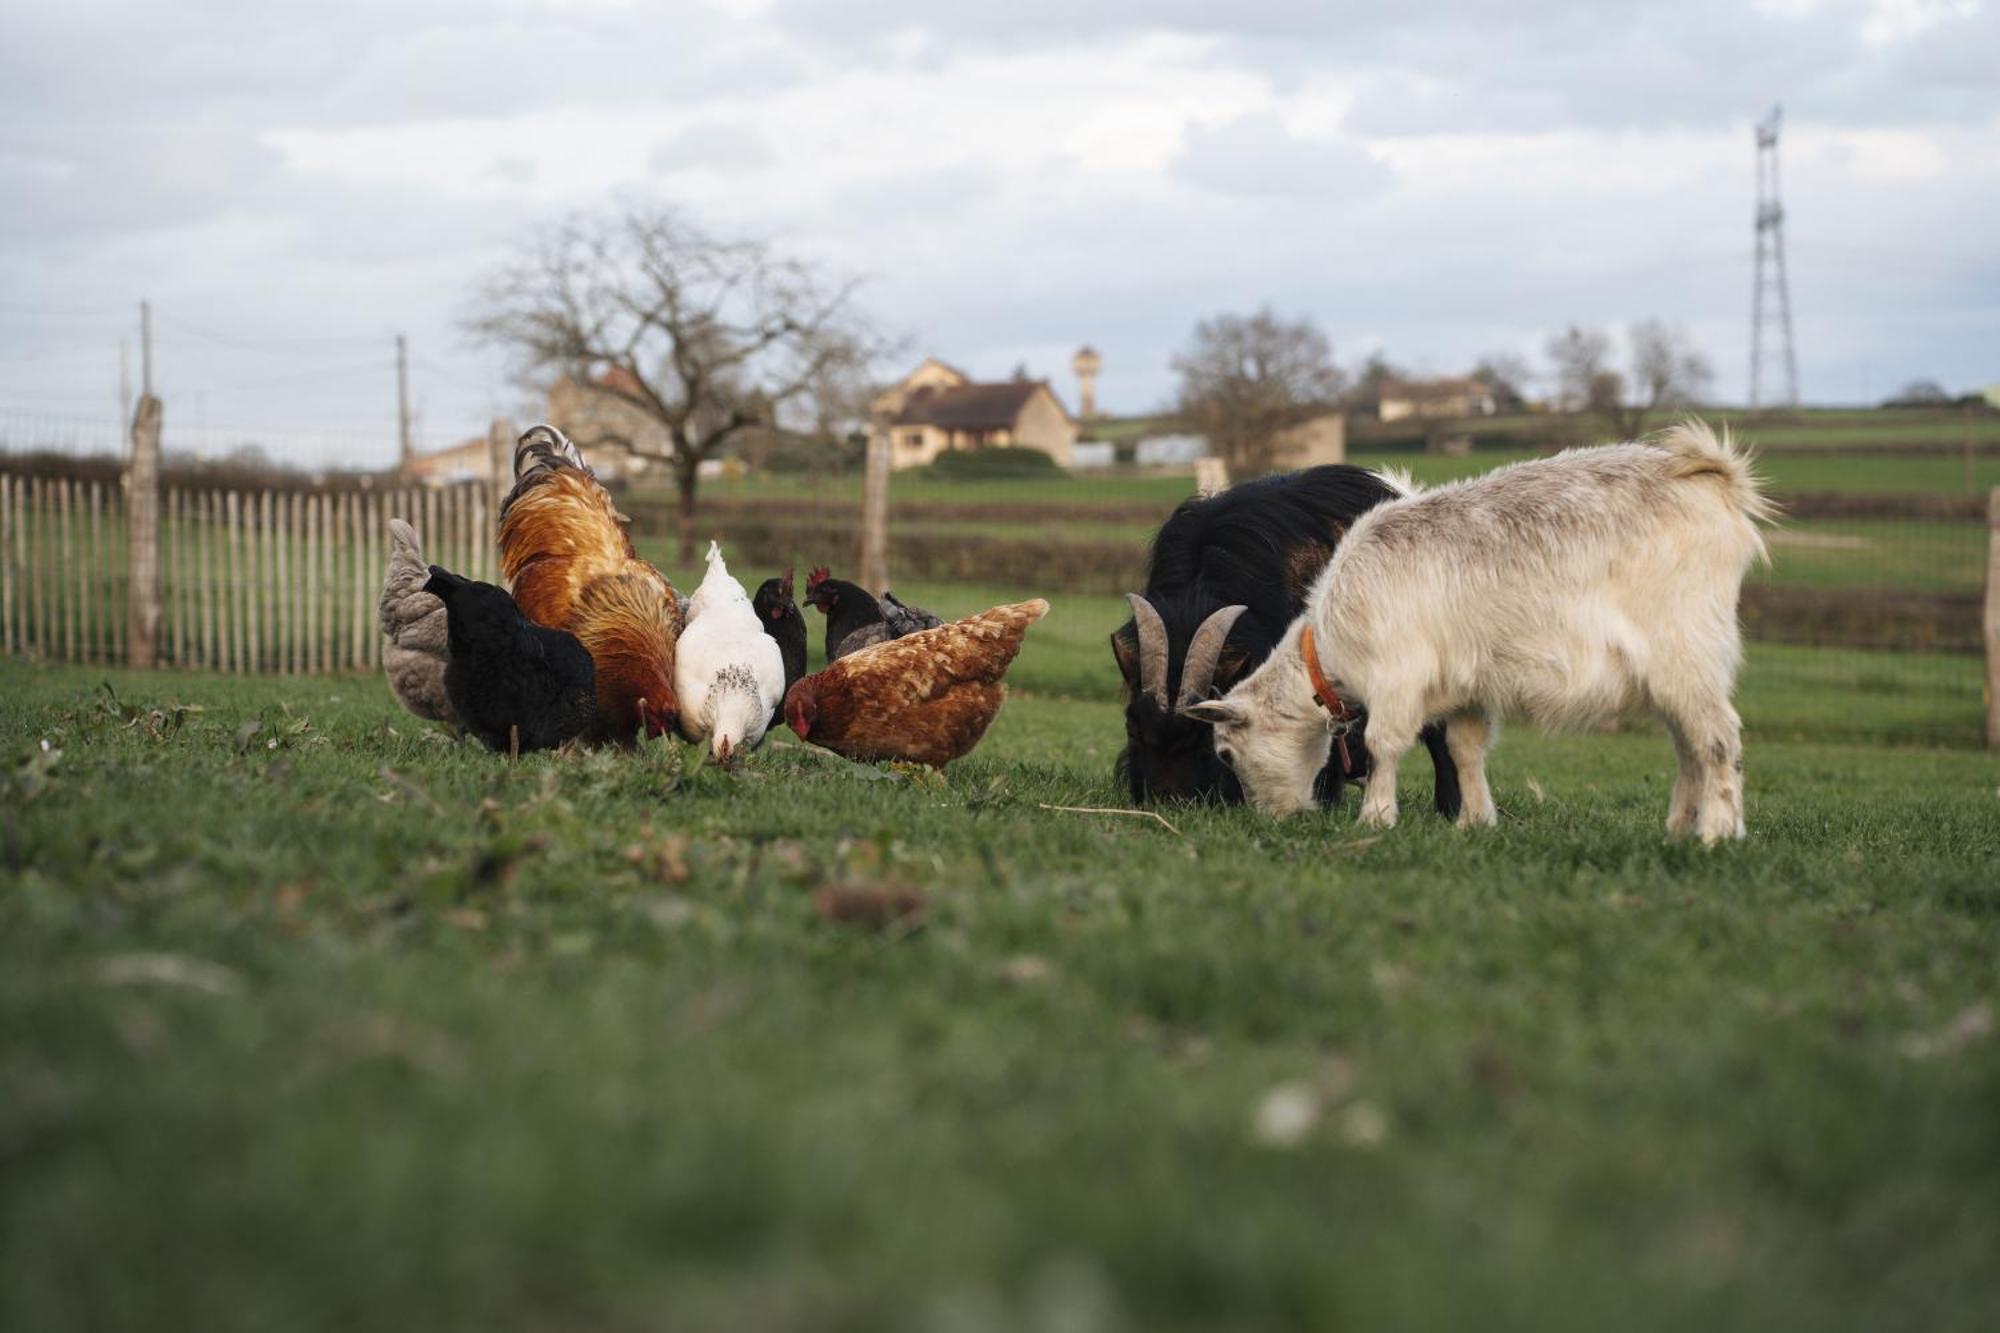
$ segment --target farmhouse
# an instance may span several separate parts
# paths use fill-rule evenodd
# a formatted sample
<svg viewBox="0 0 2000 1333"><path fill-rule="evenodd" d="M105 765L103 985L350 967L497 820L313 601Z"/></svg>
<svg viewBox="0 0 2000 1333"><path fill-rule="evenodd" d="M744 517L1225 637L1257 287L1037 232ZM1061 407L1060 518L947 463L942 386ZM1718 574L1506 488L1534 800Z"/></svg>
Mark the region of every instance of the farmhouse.
<svg viewBox="0 0 2000 1333"><path fill-rule="evenodd" d="M1382 383L1379 394L1379 419L1386 422L1410 418L1453 418L1495 415L1500 407L1490 385L1466 376L1417 381L1390 378Z"/></svg>
<svg viewBox="0 0 2000 1333"><path fill-rule="evenodd" d="M889 442L892 465L898 469L927 464L944 452L998 446L1028 447L1048 454L1060 465L1069 467L1078 433L1076 422L1046 381L1022 378L996 382L974 382L965 373L931 357L910 374L871 403L871 437Z"/></svg>
<svg viewBox="0 0 2000 1333"><path fill-rule="evenodd" d="M402 468L406 479L436 486L468 481L491 482L493 475L494 457L489 439L483 434L437 450L411 455Z"/></svg>

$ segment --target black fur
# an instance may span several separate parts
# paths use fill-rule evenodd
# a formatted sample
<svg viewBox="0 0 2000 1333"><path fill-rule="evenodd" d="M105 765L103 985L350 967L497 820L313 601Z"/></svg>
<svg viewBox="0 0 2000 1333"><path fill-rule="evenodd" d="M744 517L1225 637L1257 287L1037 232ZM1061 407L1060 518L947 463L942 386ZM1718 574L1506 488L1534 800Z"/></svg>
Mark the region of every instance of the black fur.
<svg viewBox="0 0 2000 1333"><path fill-rule="evenodd" d="M595 719L594 662L574 635L530 623L505 589L469 580L433 565L424 591L440 597L447 609L450 658L445 673L446 693L465 729L495 751L508 751L515 727L521 752L552 748L580 734Z"/></svg>
<svg viewBox="0 0 2000 1333"><path fill-rule="evenodd" d="M1351 466L1329 465L1244 483L1214 497L1184 500L1154 537L1144 595L1160 614L1168 636L1168 699L1178 698L1182 665L1192 636L1209 614L1228 605L1247 605L1227 639L1209 697L1225 693L1262 663L1304 607L1305 592L1355 518L1397 493L1373 473ZM1137 626L1129 620L1111 638L1128 688L1127 743L1115 770L1136 803L1173 798L1238 803L1244 798L1236 778L1214 754L1211 726L1162 709L1137 687ZM1432 725L1421 734L1436 770L1435 805L1441 814L1456 815L1460 802L1456 770L1446 751L1442 726ZM1353 765L1342 773L1337 749L1315 784L1322 803L1338 802L1344 781L1366 777L1368 759L1358 728L1347 742Z"/></svg>
<svg viewBox="0 0 2000 1333"><path fill-rule="evenodd" d="M800 609L791 594L789 576L767 579L759 587L753 599L753 607L763 628L778 644L783 659L786 691L806 674L808 651L807 625ZM783 724L783 707L782 702L774 712L773 727Z"/></svg>

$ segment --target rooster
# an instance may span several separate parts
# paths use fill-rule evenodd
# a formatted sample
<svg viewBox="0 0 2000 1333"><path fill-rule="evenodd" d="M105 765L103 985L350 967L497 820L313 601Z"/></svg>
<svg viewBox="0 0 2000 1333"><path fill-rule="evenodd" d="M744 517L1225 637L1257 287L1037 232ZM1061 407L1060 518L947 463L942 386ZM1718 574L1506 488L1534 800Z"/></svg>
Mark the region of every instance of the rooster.
<svg viewBox="0 0 2000 1333"><path fill-rule="evenodd" d="M673 679L683 618L675 588L660 571L637 555L613 502L570 441L552 426L538 425L522 435L515 456L515 486L502 504L499 529L502 569L523 612L536 623L573 632L596 663L597 719L592 738L630 740L642 726L651 735L670 733L680 713Z"/></svg>
<svg viewBox="0 0 2000 1333"><path fill-rule="evenodd" d="M686 626L678 643L675 668L682 734L692 741L708 741L713 757L726 764L759 745L769 728L785 695L785 662L778 642L765 630L742 585L729 573L718 543L710 543L705 577L688 602Z"/></svg>
<svg viewBox="0 0 2000 1333"><path fill-rule="evenodd" d="M785 701L785 719L801 738L857 761L889 759L941 766L969 752L979 741L1005 701L1004 674L1018 652L1028 627L1047 614L1049 603L1036 599L997 607L968 618L887 641L846 656L792 686Z"/></svg>
<svg viewBox="0 0 2000 1333"><path fill-rule="evenodd" d="M820 566L809 573L806 599L827 617L824 652L829 663L864 648L944 624L941 618L925 610L902 603L891 592L885 591L879 601L858 584L831 578L829 569Z"/></svg>

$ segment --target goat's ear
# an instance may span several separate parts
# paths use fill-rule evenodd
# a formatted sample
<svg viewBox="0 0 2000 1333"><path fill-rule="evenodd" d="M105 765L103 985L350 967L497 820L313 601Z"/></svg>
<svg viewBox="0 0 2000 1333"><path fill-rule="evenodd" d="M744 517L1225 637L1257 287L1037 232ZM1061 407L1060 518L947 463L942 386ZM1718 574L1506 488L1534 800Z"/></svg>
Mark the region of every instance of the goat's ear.
<svg viewBox="0 0 2000 1333"><path fill-rule="evenodd" d="M1181 710L1181 715L1196 720L1213 724L1230 724L1241 723L1247 716L1246 709L1227 698L1201 701Z"/></svg>
<svg viewBox="0 0 2000 1333"><path fill-rule="evenodd" d="M1138 647L1136 632L1128 637L1122 629L1110 635L1110 645L1119 669L1129 687L1135 690L1139 687Z"/></svg>

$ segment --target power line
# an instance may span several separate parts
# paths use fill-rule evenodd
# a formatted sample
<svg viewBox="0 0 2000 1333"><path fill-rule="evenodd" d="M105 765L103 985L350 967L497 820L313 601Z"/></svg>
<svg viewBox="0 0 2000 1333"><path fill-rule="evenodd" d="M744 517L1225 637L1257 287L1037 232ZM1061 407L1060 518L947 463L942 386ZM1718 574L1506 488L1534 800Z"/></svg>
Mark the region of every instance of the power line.
<svg viewBox="0 0 2000 1333"><path fill-rule="evenodd" d="M221 345L244 350L283 355L294 355L319 349L378 345L379 337L248 338L201 327L173 317L163 315L159 317L161 323L186 335Z"/></svg>

